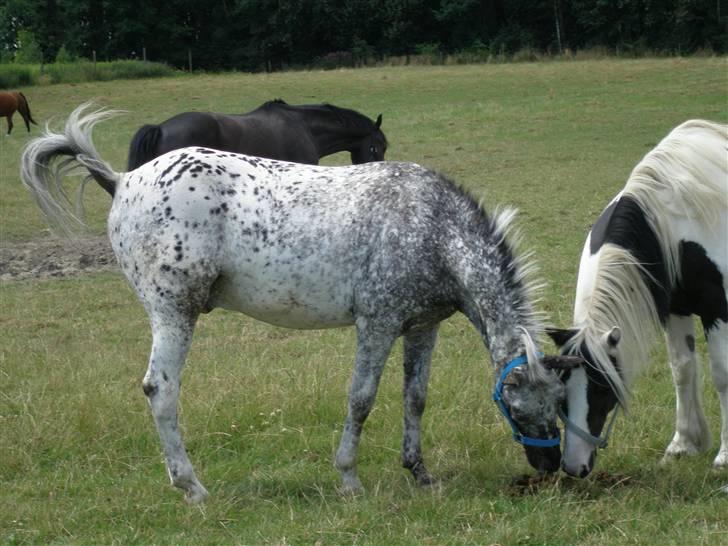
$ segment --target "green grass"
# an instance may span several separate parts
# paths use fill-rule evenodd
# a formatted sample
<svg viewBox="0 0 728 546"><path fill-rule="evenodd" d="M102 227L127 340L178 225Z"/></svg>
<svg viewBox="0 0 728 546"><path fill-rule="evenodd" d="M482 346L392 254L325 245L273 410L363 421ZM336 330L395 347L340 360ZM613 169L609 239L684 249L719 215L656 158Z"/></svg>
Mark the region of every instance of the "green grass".
<svg viewBox="0 0 728 546"><path fill-rule="evenodd" d="M728 541L728 496L718 490L728 482L728 473L709 469L714 452L662 466L657 463L673 432L674 398L663 347L656 348L655 363L638 382L631 414L619 418L610 448L599 455L598 468L628 478L624 483L560 478L527 494L511 485L514 476L530 472L521 448L510 440L509 429L488 396L493 381L488 358L473 328L460 315L444 323L435 355L423 437L426 461L444 484L437 490L418 490L398 463L401 434L401 347L394 351L361 442L359 468L367 493L354 499L339 497L332 462L343 420L354 349L351 329L308 332L278 329L233 313L217 311L200 320L185 374L180 414L192 460L213 497L202 507L186 507L179 492L168 485L157 436L140 386L151 342L146 316L120 274L100 274L69 280L4 283L0 289L2 344L0 348L0 544L222 544L719 544ZM61 121L78 104L90 98L129 113L99 126L94 137L102 156L122 171L133 130L185 110L248 111L267 99L281 97L292 103L329 102L384 116L383 127L391 143L388 159L415 161L441 171L465 185L490 208L505 202L520 207L526 246L534 249L548 286L543 305L558 325L569 323L579 252L589 225L623 184L635 163L675 125L694 116L728 122L726 59L668 59L534 64L395 68L251 75L238 74L25 88L35 119ZM48 232L18 180L18 155L28 137L17 120L13 135L0 138L0 239L20 241L46 237ZM86 201L92 232L102 233L109 197L90 185ZM718 432L719 407L708 379L704 403L715 438Z"/></svg>
<svg viewBox="0 0 728 546"><path fill-rule="evenodd" d="M8 63L0 63L0 89L10 89L32 85L42 85L64 83L74 83L104 81L123 79L138 79L170 76L182 74L173 68L162 63L128 60L123 60L93 63L87 60L79 60L74 62L39 65Z"/></svg>

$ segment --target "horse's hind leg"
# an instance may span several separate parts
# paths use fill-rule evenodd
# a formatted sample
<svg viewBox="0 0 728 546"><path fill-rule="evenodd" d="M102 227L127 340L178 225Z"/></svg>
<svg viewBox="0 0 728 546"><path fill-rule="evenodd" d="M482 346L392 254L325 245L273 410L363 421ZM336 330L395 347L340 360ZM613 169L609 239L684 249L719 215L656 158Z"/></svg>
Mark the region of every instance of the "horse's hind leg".
<svg viewBox="0 0 728 546"><path fill-rule="evenodd" d="M710 434L701 403L695 352L695 333L693 316L670 315L667 324L667 340L668 352L676 394L676 430L674 436L665 453L664 461L677 456L697 454L708 449L711 441Z"/></svg>
<svg viewBox="0 0 728 546"><path fill-rule="evenodd" d="M6 116L8 127L7 135L11 135L10 134L13 128L12 115L13 114L10 114Z"/></svg>
<svg viewBox="0 0 728 546"><path fill-rule="evenodd" d="M175 310L166 313L154 312L150 313L153 341L148 369L142 383L144 392L148 399L163 448L168 472L173 485L184 490L186 499L193 504L202 501L208 494L197 478L187 455L178 424L177 407L180 390L181 373L191 342L197 315L187 316Z"/></svg>
<svg viewBox="0 0 728 546"><path fill-rule="evenodd" d="M418 485L425 486L430 485L435 482L424 465L421 452L421 418L425 408L431 358L436 341L438 328L410 332L404 336L404 384L403 388L404 410L404 427L402 451L403 466L411 471Z"/></svg>
<svg viewBox="0 0 728 546"><path fill-rule="evenodd" d="M355 366L349 396L348 412L344 425L342 436L336 456L335 465L342 474L342 493L358 493L362 491L361 483L358 477L356 465L357 451L364 422L372 409L382 371L397 335L394 328L379 329L373 320L359 318L356 323L358 340Z"/></svg>
<svg viewBox="0 0 728 546"><path fill-rule="evenodd" d="M715 467L728 467L728 323L718 319L715 326L705 333L708 344L713 381L718 394L721 410L721 443L719 451L713 463Z"/></svg>

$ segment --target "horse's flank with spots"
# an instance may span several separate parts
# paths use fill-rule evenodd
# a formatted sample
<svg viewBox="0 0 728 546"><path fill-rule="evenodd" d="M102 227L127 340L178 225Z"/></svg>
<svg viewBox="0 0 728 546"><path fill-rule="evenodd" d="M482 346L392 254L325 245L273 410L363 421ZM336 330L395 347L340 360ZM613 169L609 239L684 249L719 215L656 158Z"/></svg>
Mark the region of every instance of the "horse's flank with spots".
<svg viewBox="0 0 728 546"><path fill-rule="evenodd" d="M414 164L390 162L343 167L322 167L294 164L200 148L174 150L128 173L116 173L97 154L90 142L91 127L109 113L85 113L82 106L71 114L63 135L49 134L30 143L22 156L22 178L53 226L70 228L70 204L59 194L54 159L68 154L114 196L107 229L120 266L149 315L154 341L143 385L157 425L172 483L185 491L189 501L200 501L207 493L192 469L177 424L176 410L182 369L198 316L219 307L238 311L274 325L296 328L356 327L358 342L347 415L336 460L346 492L362 488L356 471L356 452L365 419L372 408L383 366L397 337L404 336L404 414L403 463L422 486L433 480L423 461L420 444L420 420L424 410L430 362L440 322L457 311L464 313L482 336L497 374L512 360L522 356L527 363L515 369L503 383L502 402L522 434L537 438L557 438L556 407L564 391L554 373L546 368L536 354L542 323L533 305L533 284L526 279L530 266L515 255L508 235L514 215L510 209L490 217L470 196L444 177ZM558 469L560 448L525 446L530 463L543 472Z"/></svg>

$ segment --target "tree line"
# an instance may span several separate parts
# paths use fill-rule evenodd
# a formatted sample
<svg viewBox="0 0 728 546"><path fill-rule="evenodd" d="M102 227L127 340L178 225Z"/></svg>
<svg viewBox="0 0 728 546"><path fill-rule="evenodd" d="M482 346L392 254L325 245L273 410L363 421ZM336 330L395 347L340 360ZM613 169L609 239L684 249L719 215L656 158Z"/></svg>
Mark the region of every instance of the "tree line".
<svg viewBox="0 0 728 546"><path fill-rule="evenodd" d="M703 49L721 54L728 52L728 10L725 0L209 0L167 0L158 3L145 0L5 0L0 5L0 60L20 62L53 62L81 58L105 60L144 58L186 68L193 55L195 67L204 69L273 70L327 63L356 64L390 56L475 52L482 55L508 55L526 49L553 54L599 47L618 54L691 54Z"/></svg>

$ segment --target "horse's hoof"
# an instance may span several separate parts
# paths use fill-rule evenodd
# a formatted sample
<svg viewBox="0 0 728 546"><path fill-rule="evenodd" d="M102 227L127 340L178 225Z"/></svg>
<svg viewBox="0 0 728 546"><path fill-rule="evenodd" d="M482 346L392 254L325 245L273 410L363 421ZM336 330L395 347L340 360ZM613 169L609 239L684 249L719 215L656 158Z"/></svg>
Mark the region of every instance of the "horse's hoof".
<svg viewBox="0 0 728 546"><path fill-rule="evenodd" d="M667 448L659 464L667 464L677 459L698 455L700 450L695 446L685 443L677 443L673 442Z"/></svg>
<svg viewBox="0 0 728 546"><path fill-rule="evenodd" d="M347 496L351 497L363 495L364 489L358 477L345 477L342 479L342 483L339 489L339 493L343 496Z"/></svg>
<svg viewBox="0 0 728 546"><path fill-rule="evenodd" d="M713 462L713 467L717 469L724 469L728 468L728 451L720 451L716 457Z"/></svg>
<svg viewBox="0 0 728 546"><path fill-rule="evenodd" d="M201 484L190 489L185 492L185 501L191 505L195 505L201 503L209 496L208 492Z"/></svg>
<svg viewBox="0 0 728 546"><path fill-rule="evenodd" d="M436 488L440 487L441 483L438 479L429 474L425 474L417 477L416 482L419 487L426 488Z"/></svg>

